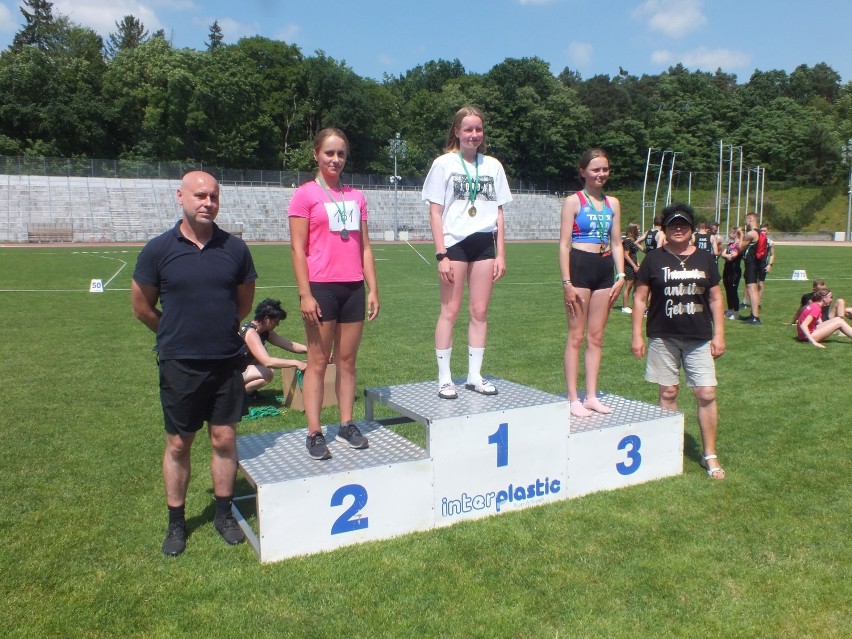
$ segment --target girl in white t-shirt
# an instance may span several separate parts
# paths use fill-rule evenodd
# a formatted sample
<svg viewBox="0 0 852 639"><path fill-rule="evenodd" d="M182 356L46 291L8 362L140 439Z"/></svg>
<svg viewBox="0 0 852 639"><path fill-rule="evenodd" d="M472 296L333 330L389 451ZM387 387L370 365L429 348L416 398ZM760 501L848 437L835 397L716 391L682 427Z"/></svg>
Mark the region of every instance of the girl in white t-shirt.
<svg viewBox="0 0 852 639"><path fill-rule="evenodd" d="M468 373L465 388L486 395L497 395L497 390L491 382L482 378L481 371L487 332L487 310L494 282L502 277L506 271L503 205L512 200L503 167L496 159L485 155L484 117L478 108L467 106L458 111L449 130L445 153L434 161L424 184L422 198L429 203L430 221L435 247L440 288L441 308L435 332L435 345L438 364L439 398L454 399L459 397L451 376L450 363L454 327L464 294L465 280L469 286Z"/></svg>

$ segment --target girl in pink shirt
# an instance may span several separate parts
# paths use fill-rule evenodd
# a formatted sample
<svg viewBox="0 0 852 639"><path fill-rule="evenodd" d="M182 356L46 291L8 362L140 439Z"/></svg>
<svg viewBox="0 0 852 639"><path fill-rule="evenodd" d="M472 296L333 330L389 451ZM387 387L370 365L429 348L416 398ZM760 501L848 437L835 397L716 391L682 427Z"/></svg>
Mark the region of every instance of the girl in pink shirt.
<svg viewBox="0 0 852 639"><path fill-rule="evenodd" d="M826 288L820 288L813 294L811 303L802 309L797 322L797 337L799 341L809 341L814 347L825 348L820 342L839 330L848 337L852 337L852 326L842 317L835 317L822 322L822 307L829 307L832 302L832 292Z"/></svg>
<svg viewBox="0 0 852 639"><path fill-rule="evenodd" d="M302 392L308 426L307 452L314 459L329 459L331 455L321 429L320 414L322 409L325 371L333 353L336 366L336 384L340 422L335 440L357 449L368 448L368 442L352 419L356 385L356 357L362 336L365 313L369 321L375 319L380 311L374 260L368 234L366 201L360 192L342 184L341 178L349 151L348 139L340 129L325 128L315 136L313 151L319 169L315 180L298 187L288 208L293 266L301 302L300 307L307 338L307 367L304 373Z"/></svg>

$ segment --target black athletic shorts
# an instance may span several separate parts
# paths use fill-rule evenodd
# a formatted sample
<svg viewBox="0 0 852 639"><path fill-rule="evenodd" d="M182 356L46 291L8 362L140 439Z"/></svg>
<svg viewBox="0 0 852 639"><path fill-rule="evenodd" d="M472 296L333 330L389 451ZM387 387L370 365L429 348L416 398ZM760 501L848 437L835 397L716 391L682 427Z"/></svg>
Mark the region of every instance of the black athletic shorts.
<svg viewBox="0 0 852 639"><path fill-rule="evenodd" d="M366 296L364 280L356 282L310 282L311 293L317 301L321 309L323 321L335 321L339 323L355 323L364 321L366 312Z"/></svg>
<svg viewBox="0 0 852 639"><path fill-rule="evenodd" d="M743 273L746 284L755 284L759 282L762 269L761 261L756 258L752 258L746 257L743 261Z"/></svg>
<svg viewBox="0 0 852 639"><path fill-rule="evenodd" d="M448 257L452 261L467 262L467 263L491 259L495 259L496 253L493 232L478 232L470 235L460 242L448 248L446 252Z"/></svg>
<svg viewBox="0 0 852 639"><path fill-rule="evenodd" d="M610 288L614 285L614 260L611 253L607 255L603 255L597 252L589 252L578 250L570 250L569 257L570 279L574 287L588 289L592 291Z"/></svg>
<svg viewBox="0 0 852 639"><path fill-rule="evenodd" d="M242 361L239 357L225 360L159 360L160 394L163 409L165 430L170 434L189 435L201 429L205 421L217 425L240 423L245 392L242 377Z"/></svg>

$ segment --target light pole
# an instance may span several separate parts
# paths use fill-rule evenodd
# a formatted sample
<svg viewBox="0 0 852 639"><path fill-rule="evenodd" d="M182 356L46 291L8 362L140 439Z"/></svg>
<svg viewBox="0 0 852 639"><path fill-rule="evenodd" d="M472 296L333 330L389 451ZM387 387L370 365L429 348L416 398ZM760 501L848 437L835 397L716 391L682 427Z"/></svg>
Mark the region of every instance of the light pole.
<svg viewBox="0 0 852 639"><path fill-rule="evenodd" d="M401 135L398 131L393 138L389 140L389 156L394 160L394 174L389 178L394 187L394 227L393 232L395 241L399 239L398 228L398 184L401 178L398 174L397 161L399 156L404 160L407 155L407 145L406 141L401 139Z"/></svg>
<svg viewBox="0 0 852 639"><path fill-rule="evenodd" d="M841 155L843 163L850 166L848 190L847 223L845 237L845 241L848 242L852 241L852 138L850 138L845 145L841 146Z"/></svg>

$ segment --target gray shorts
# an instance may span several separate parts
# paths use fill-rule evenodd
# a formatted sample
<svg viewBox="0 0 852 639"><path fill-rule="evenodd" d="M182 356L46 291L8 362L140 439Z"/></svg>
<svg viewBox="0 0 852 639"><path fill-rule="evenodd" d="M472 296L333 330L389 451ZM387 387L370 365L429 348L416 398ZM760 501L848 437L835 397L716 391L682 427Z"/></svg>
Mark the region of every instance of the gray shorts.
<svg viewBox="0 0 852 639"><path fill-rule="evenodd" d="M680 385L679 368L683 367L687 385L692 388L697 387L715 387L717 383L715 372L715 363L711 354L709 341L684 340L673 338L651 338L648 344L645 377L647 381L667 386Z"/></svg>

